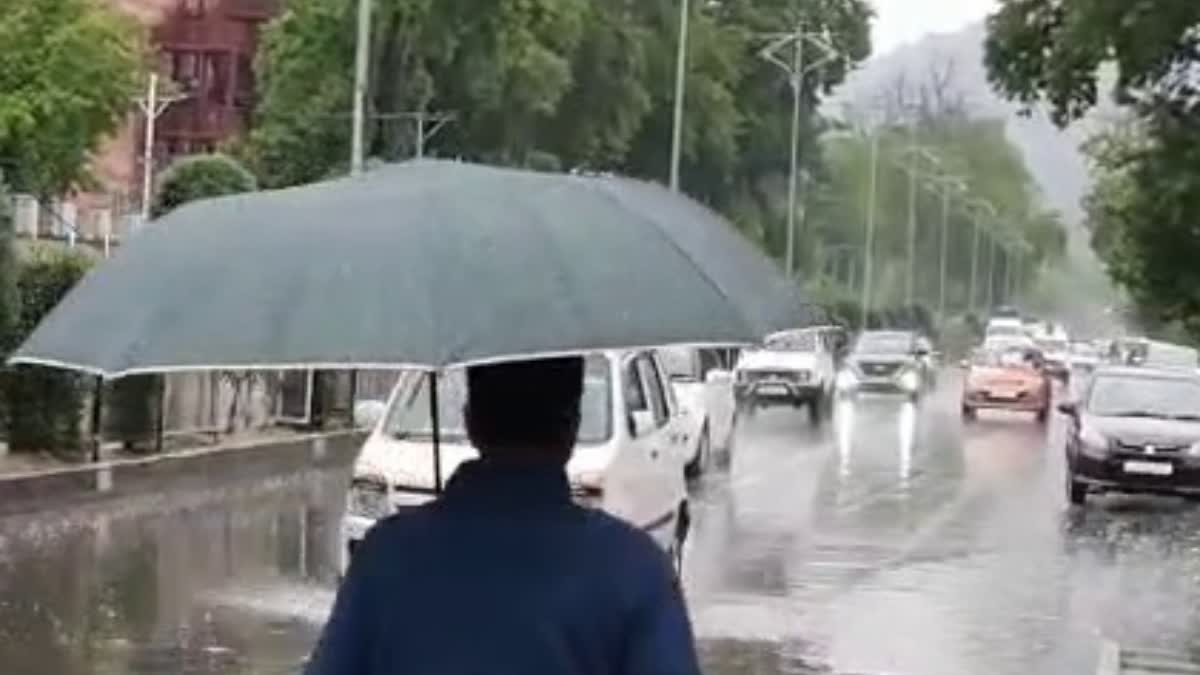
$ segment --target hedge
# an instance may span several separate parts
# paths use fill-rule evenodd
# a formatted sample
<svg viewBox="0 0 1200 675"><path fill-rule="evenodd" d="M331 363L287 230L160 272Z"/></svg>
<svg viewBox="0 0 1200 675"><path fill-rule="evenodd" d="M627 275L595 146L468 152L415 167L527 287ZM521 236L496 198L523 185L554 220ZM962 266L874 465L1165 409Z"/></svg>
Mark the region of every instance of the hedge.
<svg viewBox="0 0 1200 675"><path fill-rule="evenodd" d="M2 421L11 451L47 451L74 453L81 449L81 424L85 391L82 379L76 374L60 370L35 366L19 366L6 369L0 379L0 398L4 399ZM19 310L10 339L17 345L28 336L42 319L89 269L92 260L84 254L64 249L40 248L27 257L21 257L16 266L17 293L19 300Z"/></svg>

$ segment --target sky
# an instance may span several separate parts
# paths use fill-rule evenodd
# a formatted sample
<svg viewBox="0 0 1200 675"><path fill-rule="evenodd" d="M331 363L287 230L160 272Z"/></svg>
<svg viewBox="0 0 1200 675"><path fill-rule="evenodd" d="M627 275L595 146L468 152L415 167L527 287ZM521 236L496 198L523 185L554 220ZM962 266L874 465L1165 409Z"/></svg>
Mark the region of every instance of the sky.
<svg viewBox="0 0 1200 675"><path fill-rule="evenodd" d="M928 33L952 32L970 23L981 19L998 5L997 0L872 0L877 16L873 30L874 54L881 54L905 43L914 41Z"/></svg>

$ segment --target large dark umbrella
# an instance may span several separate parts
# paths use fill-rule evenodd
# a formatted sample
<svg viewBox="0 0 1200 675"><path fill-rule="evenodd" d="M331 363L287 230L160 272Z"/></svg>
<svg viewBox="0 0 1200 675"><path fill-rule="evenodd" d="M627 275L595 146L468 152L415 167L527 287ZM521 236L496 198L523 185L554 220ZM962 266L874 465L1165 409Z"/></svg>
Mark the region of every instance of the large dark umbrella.
<svg viewBox="0 0 1200 675"><path fill-rule="evenodd" d="M771 331L803 325L815 319L796 288L724 219L697 203L652 184L622 178L550 174L441 161L416 161L386 167L361 176L297 188L216 199L185 206L151 225L85 279L43 321L9 361L75 369L107 377L178 370L415 367L430 370L515 357L676 343L727 345L752 342Z"/></svg>

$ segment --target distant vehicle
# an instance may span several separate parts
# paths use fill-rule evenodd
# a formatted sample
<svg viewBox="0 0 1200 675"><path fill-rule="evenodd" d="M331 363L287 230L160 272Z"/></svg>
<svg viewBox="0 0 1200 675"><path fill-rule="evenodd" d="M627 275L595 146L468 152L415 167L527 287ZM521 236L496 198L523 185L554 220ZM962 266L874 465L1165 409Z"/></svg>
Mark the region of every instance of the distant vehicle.
<svg viewBox="0 0 1200 675"><path fill-rule="evenodd" d="M1059 404L1059 408L1070 420L1065 450L1067 459L1066 492L1070 504L1083 505L1089 493L1118 492L1200 496L1200 376L1184 371L1115 366L1101 366L1076 401Z"/></svg>
<svg viewBox="0 0 1200 675"><path fill-rule="evenodd" d="M1094 342L1086 341L1076 341L1071 343L1068 357L1069 365L1072 370L1086 373L1092 371L1102 363L1103 357L1103 352Z"/></svg>
<svg viewBox="0 0 1200 675"><path fill-rule="evenodd" d="M1011 306L1000 306L993 311L991 317L996 318L1015 319L1020 320L1022 316L1019 310Z"/></svg>
<svg viewBox="0 0 1200 675"><path fill-rule="evenodd" d="M735 370L735 394L740 407L752 412L757 408L781 404L808 408L811 422L818 424L826 412L834 390L836 353L826 331L820 328L806 328L775 333L766 338L761 348L745 351Z"/></svg>
<svg viewBox="0 0 1200 675"><path fill-rule="evenodd" d="M989 319L985 329L985 340L1000 337L1028 337L1025 326L1020 318L1000 317Z"/></svg>
<svg viewBox="0 0 1200 675"><path fill-rule="evenodd" d="M685 472L692 477L702 474L709 465L713 448L728 448L732 432L735 407L731 372L721 368L721 356L712 350L678 346L657 349L657 353L671 383L671 391L678 404L680 430L688 440Z"/></svg>
<svg viewBox="0 0 1200 675"><path fill-rule="evenodd" d="M1070 377L1071 363L1070 343L1065 335L1043 335L1034 338L1034 342L1044 358L1046 372L1054 377L1064 380Z"/></svg>
<svg viewBox="0 0 1200 675"><path fill-rule="evenodd" d="M1037 345L1033 339L1027 335L1023 334L1019 335L994 335L986 338L981 346L985 349L996 351L1014 348L1029 349L1037 349Z"/></svg>
<svg viewBox="0 0 1200 675"><path fill-rule="evenodd" d="M576 447L566 467L574 498L583 505L600 508L643 529L667 551L677 555L688 531L688 499L683 467L691 451L679 425L664 371L654 351L607 351L587 355L580 425ZM425 373L406 371L391 394L385 413L376 422L352 469L352 480L342 525L343 569L370 528L378 521L404 508L423 504L436 497L429 378ZM450 370L440 376L438 391L440 466L443 482L448 481L461 463L479 456L466 437L462 411L466 393L466 379L463 370Z"/></svg>
<svg viewBox="0 0 1200 675"><path fill-rule="evenodd" d="M932 354L929 343L916 333L905 331L869 331L861 334L847 359L846 364L838 376L838 392L844 395L865 391L900 393L915 401L934 382L930 358Z"/></svg>
<svg viewBox="0 0 1200 675"><path fill-rule="evenodd" d="M1114 342L1110 352L1110 362L1119 365L1137 366L1144 367L1195 370L1200 367L1200 354L1193 347L1145 338L1123 338Z"/></svg>
<svg viewBox="0 0 1200 675"><path fill-rule="evenodd" d="M1002 349L977 349L968 362L961 399L961 410L964 420L975 420L978 410L985 409L1032 412L1039 423L1044 423L1048 419L1051 404L1052 388L1042 355L1035 349L1024 347L1011 347Z"/></svg>

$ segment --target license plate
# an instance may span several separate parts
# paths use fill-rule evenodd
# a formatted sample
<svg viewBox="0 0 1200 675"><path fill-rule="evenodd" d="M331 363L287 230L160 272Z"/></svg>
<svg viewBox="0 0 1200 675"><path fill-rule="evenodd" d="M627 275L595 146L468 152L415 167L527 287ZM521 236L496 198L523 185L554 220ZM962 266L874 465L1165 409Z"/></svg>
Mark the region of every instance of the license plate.
<svg viewBox="0 0 1200 675"><path fill-rule="evenodd" d="M761 384L758 388L758 392L766 394L786 394L790 391L785 384L768 382Z"/></svg>
<svg viewBox="0 0 1200 675"><path fill-rule="evenodd" d="M998 392L992 391L989 396L992 400L1009 402L1018 400L1019 394L1011 392Z"/></svg>
<svg viewBox="0 0 1200 675"><path fill-rule="evenodd" d="M1159 462L1135 461L1127 461L1122 465L1125 473L1146 475L1163 476L1169 476L1173 474L1173 465L1169 463Z"/></svg>

